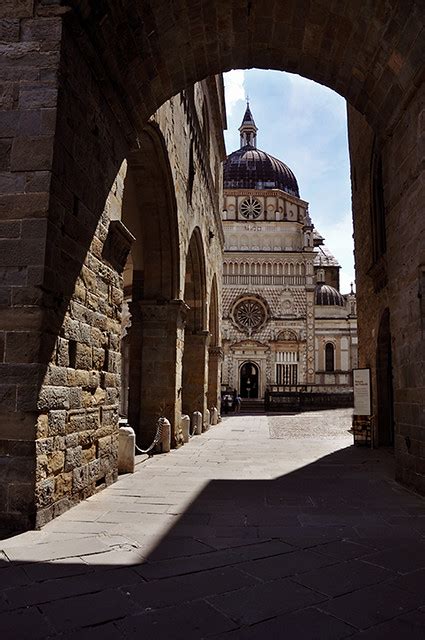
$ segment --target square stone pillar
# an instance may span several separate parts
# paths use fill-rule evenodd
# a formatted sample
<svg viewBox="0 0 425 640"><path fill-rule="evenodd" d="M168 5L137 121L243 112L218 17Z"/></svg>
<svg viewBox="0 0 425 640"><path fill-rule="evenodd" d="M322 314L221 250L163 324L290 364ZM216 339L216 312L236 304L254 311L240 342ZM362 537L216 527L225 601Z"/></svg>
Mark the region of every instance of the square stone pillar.
<svg viewBox="0 0 425 640"><path fill-rule="evenodd" d="M182 362L184 339L184 325L188 306L181 300L176 300L163 304L146 300L131 303L132 323L130 334L130 381L129 404L129 423L135 429L138 445L144 448L150 445L156 432L156 424L159 417L164 415L172 424L172 447L182 443L180 430L181 406L182 401L181 392Z"/></svg>
<svg viewBox="0 0 425 640"><path fill-rule="evenodd" d="M208 331L201 331L193 332L186 330L184 338L183 373L182 383L183 409L184 413L190 415L196 410L201 412L204 418L207 407L207 379L208 345L210 335Z"/></svg>
<svg viewBox="0 0 425 640"><path fill-rule="evenodd" d="M221 347L216 346L214 347L209 347L208 352L208 383L207 400L208 408L216 407L220 410L220 394L221 390L220 385L220 365L224 356L223 351Z"/></svg>

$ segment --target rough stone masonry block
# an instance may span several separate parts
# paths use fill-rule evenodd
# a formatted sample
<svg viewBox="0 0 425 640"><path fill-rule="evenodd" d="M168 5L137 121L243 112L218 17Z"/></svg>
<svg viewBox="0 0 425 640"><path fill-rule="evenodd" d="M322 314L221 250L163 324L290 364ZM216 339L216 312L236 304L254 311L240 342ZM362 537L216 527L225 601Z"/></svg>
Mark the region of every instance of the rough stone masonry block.
<svg viewBox="0 0 425 640"><path fill-rule="evenodd" d="M64 469L66 471L71 471L77 468L82 466L83 462L83 453L81 445L76 447L67 449L65 458Z"/></svg>
<svg viewBox="0 0 425 640"><path fill-rule="evenodd" d="M19 40L19 20L15 19L0 19L0 41L5 42L11 42ZM0 128L0 137L1 135L1 126Z"/></svg>
<svg viewBox="0 0 425 640"><path fill-rule="evenodd" d="M0 7L0 18L24 18L33 16L33 0L2 0Z"/></svg>
<svg viewBox="0 0 425 640"><path fill-rule="evenodd" d="M25 137L15 138L12 146L11 159L11 167L12 171L26 171L47 170L51 168L53 153L53 138L45 136L39 137Z"/></svg>
<svg viewBox="0 0 425 640"><path fill-rule="evenodd" d="M79 492L86 488L89 482L88 465L77 468L72 471L72 486L73 492Z"/></svg>
<svg viewBox="0 0 425 640"><path fill-rule="evenodd" d="M39 507L47 506L51 504L53 499L54 493L55 482L53 478L49 478L40 482L39 482L36 488L36 502Z"/></svg>

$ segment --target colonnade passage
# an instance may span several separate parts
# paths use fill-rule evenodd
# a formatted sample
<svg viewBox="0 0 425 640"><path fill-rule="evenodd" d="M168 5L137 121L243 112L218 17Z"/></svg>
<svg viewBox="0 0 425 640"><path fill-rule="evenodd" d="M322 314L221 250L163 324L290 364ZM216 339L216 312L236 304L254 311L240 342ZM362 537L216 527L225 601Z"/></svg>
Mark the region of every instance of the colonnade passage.
<svg viewBox="0 0 425 640"><path fill-rule="evenodd" d="M136 471L47 524L42 530L2 539L0 636L6 638L94 637L175 639L212 637L227 640L278 638L423 638L425 634L425 500L393 482L393 457L388 450L352 447L351 410L340 409L287 416L233 416L165 456L140 459Z"/></svg>

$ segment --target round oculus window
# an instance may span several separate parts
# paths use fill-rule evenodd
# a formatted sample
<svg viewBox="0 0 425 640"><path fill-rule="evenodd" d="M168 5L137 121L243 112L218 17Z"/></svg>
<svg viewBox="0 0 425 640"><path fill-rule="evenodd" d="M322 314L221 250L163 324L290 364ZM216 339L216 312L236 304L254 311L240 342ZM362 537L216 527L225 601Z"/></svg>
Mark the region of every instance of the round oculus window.
<svg viewBox="0 0 425 640"><path fill-rule="evenodd" d="M233 312L233 319L240 329L250 334L253 332L258 331L264 324L267 318L267 311L264 305L258 300L251 298L247 298L238 302L235 306Z"/></svg>
<svg viewBox="0 0 425 640"><path fill-rule="evenodd" d="M255 219L259 217L262 211L261 203L255 198L250 197L241 202L240 208L240 212L243 217L247 219Z"/></svg>

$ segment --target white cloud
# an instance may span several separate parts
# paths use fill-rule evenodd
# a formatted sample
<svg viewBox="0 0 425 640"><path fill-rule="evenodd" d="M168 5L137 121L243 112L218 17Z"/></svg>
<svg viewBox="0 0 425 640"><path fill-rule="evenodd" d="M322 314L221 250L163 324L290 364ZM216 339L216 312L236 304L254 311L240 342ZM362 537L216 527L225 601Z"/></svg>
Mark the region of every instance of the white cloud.
<svg viewBox="0 0 425 640"><path fill-rule="evenodd" d="M224 74L224 78L226 102L226 107L227 115L230 117L236 104L241 101L245 101L246 94L245 85L245 70L233 70Z"/></svg>

